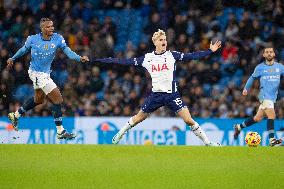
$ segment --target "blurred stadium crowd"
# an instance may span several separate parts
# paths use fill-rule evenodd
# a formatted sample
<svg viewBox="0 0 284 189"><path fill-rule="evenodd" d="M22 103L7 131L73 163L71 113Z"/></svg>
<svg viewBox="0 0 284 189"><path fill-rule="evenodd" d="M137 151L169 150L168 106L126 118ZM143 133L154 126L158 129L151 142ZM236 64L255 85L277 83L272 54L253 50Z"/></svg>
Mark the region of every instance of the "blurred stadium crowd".
<svg viewBox="0 0 284 189"><path fill-rule="evenodd" d="M39 32L39 18L46 17L53 19L57 32L63 35L71 49L81 55L87 55L92 59L96 57L116 57L127 58L140 56L154 49L151 40L152 35L158 28L166 30L169 50L188 52L207 49L211 40L219 39L223 41L223 47L219 52L203 60L177 63L177 77L179 85L179 90L194 117L217 117L222 118L247 117L254 113L259 104L257 100L258 82L254 83L248 97L243 97L241 93L243 86L257 64L262 61L262 52L264 45L273 44L275 48L278 61L283 63L284 57L284 4L282 0L250 1L232 0L228 1L192 0L92 0L83 1L69 0L64 1L48 0L5 0L0 2L0 94L0 116L5 116L33 95L32 84L27 75L30 56L25 56L17 60L12 70L5 69L7 60L21 47L28 36ZM138 68L131 66L106 65L101 63L91 62L87 64L78 63L68 59L60 50L53 64L52 77L61 89L64 99L64 115L69 116L129 116L138 111L144 99L151 91L151 85L150 78L143 68ZM284 118L284 90L283 85L279 92L279 100L276 105L278 118ZM30 115L47 116L52 114L47 107L43 105L36 108ZM165 108L161 108L152 115L167 116L175 116Z"/></svg>

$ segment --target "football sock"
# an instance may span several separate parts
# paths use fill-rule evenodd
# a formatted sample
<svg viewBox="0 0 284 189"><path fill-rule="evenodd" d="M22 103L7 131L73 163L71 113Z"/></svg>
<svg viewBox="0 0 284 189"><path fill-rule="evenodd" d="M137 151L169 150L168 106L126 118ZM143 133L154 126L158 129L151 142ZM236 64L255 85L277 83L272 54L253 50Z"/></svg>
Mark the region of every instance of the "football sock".
<svg viewBox="0 0 284 189"><path fill-rule="evenodd" d="M18 118L27 111L32 109L37 105L34 101L34 98L31 98L23 104L23 106L18 109L15 113L15 117Z"/></svg>
<svg viewBox="0 0 284 189"><path fill-rule="evenodd" d="M57 130L57 134L58 132L59 134L62 133L63 129L64 131L64 128L61 124L60 126L56 126Z"/></svg>
<svg viewBox="0 0 284 189"><path fill-rule="evenodd" d="M210 142L204 131L202 129L196 121L195 123L192 127L191 125L191 129L196 136L201 139L204 143L205 144L209 144Z"/></svg>
<svg viewBox="0 0 284 189"><path fill-rule="evenodd" d="M256 123L256 121L254 121L253 117L251 117L247 119L241 124L240 123L240 127L243 128L248 127Z"/></svg>
<svg viewBox="0 0 284 189"><path fill-rule="evenodd" d="M53 106L51 107L54 118L54 123L55 121L56 126L62 126L62 117L61 104L53 104Z"/></svg>
<svg viewBox="0 0 284 189"><path fill-rule="evenodd" d="M127 131L136 125L134 124L133 119L132 117L131 117L127 123L126 123L124 127L121 128L119 132L123 133Z"/></svg>
<svg viewBox="0 0 284 189"><path fill-rule="evenodd" d="M268 135L270 139L273 138L274 138L274 120L272 119L268 119L267 122L267 127Z"/></svg>

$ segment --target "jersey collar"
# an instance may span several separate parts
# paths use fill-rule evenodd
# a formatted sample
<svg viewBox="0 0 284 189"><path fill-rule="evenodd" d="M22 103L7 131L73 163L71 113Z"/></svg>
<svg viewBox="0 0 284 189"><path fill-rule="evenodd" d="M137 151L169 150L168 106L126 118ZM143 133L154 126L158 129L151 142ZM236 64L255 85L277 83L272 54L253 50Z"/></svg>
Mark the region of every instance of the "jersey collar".
<svg viewBox="0 0 284 189"><path fill-rule="evenodd" d="M40 34L41 39L44 41L51 41L51 40L53 36L53 33L49 40L44 39L42 35L42 31Z"/></svg>
<svg viewBox="0 0 284 189"><path fill-rule="evenodd" d="M268 66L272 66L276 63L275 62L274 60L273 64L269 65L265 62L267 61L264 61L264 64Z"/></svg>
<svg viewBox="0 0 284 189"><path fill-rule="evenodd" d="M161 53L160 54L155 52L156 51L153 51L155 55L161 55L165 53L167 51L165 51Z"/></svg>

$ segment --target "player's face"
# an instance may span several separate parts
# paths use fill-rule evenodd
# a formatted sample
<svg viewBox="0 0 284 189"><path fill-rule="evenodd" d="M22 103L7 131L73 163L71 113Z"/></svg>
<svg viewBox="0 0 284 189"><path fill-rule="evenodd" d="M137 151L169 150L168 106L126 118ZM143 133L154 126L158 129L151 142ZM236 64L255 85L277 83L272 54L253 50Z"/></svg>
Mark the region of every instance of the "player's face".
<svg viewBox="0 0 284 189"><path fill-rule="evenodd" d="M47 21L43 23L41 29L43 34L48 35L46 36L50 36L54 33L54 29L53 22L52 21Z"/></svg>
<svg viewBox="0 0 284 189"><path fill-rule="evenodd" d="M275 58L275 53L273 48L265 48L264 50L263 57L266 59L264 60L271 61Z"/></svg>
<svg viewBox="0 0 284 189"><path fill-rule="evenodd" d="M163 51L166 51L167 45L167 43L166 36L163 35L161 36L155 41L155 45L157 49L159 49Z"/></svg>

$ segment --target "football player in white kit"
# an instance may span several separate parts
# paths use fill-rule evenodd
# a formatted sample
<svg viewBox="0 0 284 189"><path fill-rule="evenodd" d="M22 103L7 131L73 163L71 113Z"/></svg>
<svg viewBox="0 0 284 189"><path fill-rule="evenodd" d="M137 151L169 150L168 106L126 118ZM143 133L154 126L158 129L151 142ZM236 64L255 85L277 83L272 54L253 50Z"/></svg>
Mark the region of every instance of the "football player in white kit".
<svg viewBox="0 0 284 189"><path fill-rule="evenodd" d="M109 58L96 59L96 61L107 63L114 63L141 66L147 69L151 76L152 80L152 92L148 98L145 101L140 111L132 117L128 121L113 138L112 141L115 145L120 141L125 133L130 129L147 118L151 112L153 112L164 105L173 111L183 119L185 123L189 125L194 134L203 141L206 146L219 146L219 143L211 142L197 122L193 119L187 107L183 102L177 89L177 86L175 78L176 61L188 61L194 59L199 59L205 57L218 50L221 46L221 41L216 41L213 45L212 41L208 50L190 53L184 53L173 51L167 51L167 42L165 33L163 30L159 30L152 35L152 40L156 48L154 52L148 53L144 56L136 58L127 59Z"/></svg>

